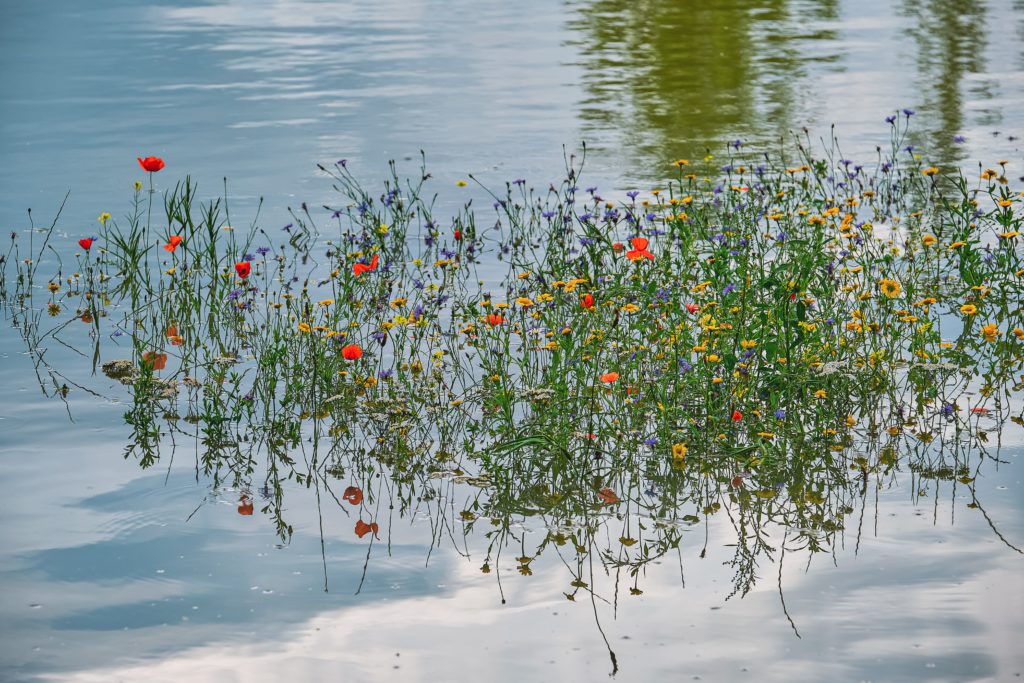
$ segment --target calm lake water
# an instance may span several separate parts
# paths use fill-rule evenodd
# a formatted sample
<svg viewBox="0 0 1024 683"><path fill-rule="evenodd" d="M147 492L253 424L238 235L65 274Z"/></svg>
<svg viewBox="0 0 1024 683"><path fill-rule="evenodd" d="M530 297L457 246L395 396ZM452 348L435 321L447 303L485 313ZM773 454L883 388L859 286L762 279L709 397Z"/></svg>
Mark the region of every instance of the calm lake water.
<svg viewBox="0 0 1024 683"><path fill-rule="evenodd" d="M205 195L216 195L228 175L232 209L246 223L263 196L260 224L273 231L289 221L287 207L331 202L331 186L315 166L344 158L368 186L385 175L389 158L414 172L423 149L446 207L457 207L456 180L471 174L494 186L521 176L542 187L562 174L564 153L587 145L586 181L614 193L651 185L667 175L671 159L719 155L734 138L751 148L780 147L779 139L807 126L814 141L834 124L845 155L873 162L875 146L888 142L887 114L912 108L915 146L938 165L972 169L1006 159L1013 179L1024 174L1024 1L625 2L616 0L552 3L261 1L163 3L57 1L4 3L0 15L0 219L6 232L26 230L29 206L37 223L49 224L68 189L72 191L58 228L62 237L87 237L101 212L124 213L140 154L166 158L159 186L190 173ZM297 485L285 493L293 540L283 545L267 519L236 514L237 492L212 490L194 468L196 444L178 444L175 462L145 471L125 457L124 403L71 391L67 403L44 399L21 337L6 324L0 334L0 495L5 515L0 537L0 679L81 681L472 680L577 680L607 677L615 650L620 680L905 681L1007 681L1024 676L1024 556L1023 430L1010 424L988 444L999 460L978 469L974 493L900 476L878 490L867 490L835 552L764 563L748 596L733 596L729 519L685 531L678 556L648 567L643 595L617 597L615 574L594 579L610 602L566 601L566 573L557 556L543 556L524 577L509 558L501 581L480 571L481 536L440 541L427 513L393 522L389 551L367 556L343 510ZM91 381L89 359L56 344L47 359L83 383Z"/></svg>

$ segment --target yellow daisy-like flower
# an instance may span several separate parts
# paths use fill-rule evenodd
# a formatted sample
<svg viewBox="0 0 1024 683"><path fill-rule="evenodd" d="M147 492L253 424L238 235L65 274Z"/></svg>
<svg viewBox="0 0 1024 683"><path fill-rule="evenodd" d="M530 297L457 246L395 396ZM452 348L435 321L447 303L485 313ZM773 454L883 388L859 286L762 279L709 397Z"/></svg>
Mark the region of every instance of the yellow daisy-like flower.
<svg viewBox="0 0 1024 683"><path fill-rule="evenodd" d="M823 399L827 397L827 392L823 389L819 389L814 393L814 397L818 399Z"/></svg>
<svg viewBox="0 0 1024 683"><path fill-rule="evenodd" d="M935 167L930 167L922 170L922 174L926 176L933 176L939 174L939 168Z"/></svg>
<svg viewBox="0 0 1024 683"><path fill-rule="evenodd" d="M102 212L98 218L99 222L104 225L111 218L111 214L108 212Z"/></svg>
<svg viewBox="0 0 1024 683"><path fill-rule="evenodd" d="M948 249L951 250L955 250L960 248L964 246L966 246L966 242L960 241L956 241L949 245Z"/></svg>
<svg viewBox="0 0 1024 683"><path fill-rule="evenodd" d="M973 315L977 313L977 306L973 304L963 304L959 309L962 314L967 315Z"/></svg>
<svg viewBox="0 0 1024 683"><path fill-rule="evenodd" d="M898 281L886 278L881 280L879 283L879 287L883 295L884 295L888 298L895 298L901 293L902 287Z"/></svg>
<svg viewBox="0 0 1024 683"><path fill-rule="evenodd" d="M939 241L935 236L930 234L927 234L922 237L922 244L927 247L935 244Z"/></svg>
<svg viewBox="0 0 1024 683"><path fill-rule="evenodd" d="M534 305L534 302L530 298L526 297L518 297L515 301L516 304L524 308L527 308Z"/></svg>
<svg viewBox="0 0 1024 683"><path fill-rule="evenodd" d="M325 299L320 301L319 300L318 304L323 307L327 307L335 303L335 299Z"/></svg>
<svg viewBox="0 0 1024 683"><path fill-rule="evenodd" d="M672 445L672 456L674 460L680 460L684 459L688 451L687 445L684 443L677 443Z"/></svg>
<svg viewBox="0 0 1024 683"><path fill-rule="evenodd" d="M56 282L50 282L48 285L48 290L52 293L53 293L57 292L60 288L60 284Z"/></svg>
<svg viewBox="0 0 1024 683"><path fill-rule="evenodd" d="M298 323L298 330L303 333L310 333L311 329L310 325L304 322Z"/></svg>
<svg viewBox="0 0 1024 683"><path fill-rule="evenodd" d="M742 340L740 343L742 349L747 350L751 349L757 346L757 342L752 340Z"/></svg>
<svg viewBox="0 0 1024 683"><path fill-rule="evenodd" d="M143 183L140 181L136 181L133 183L133 187L135 191L141 191L143 187Z"/></svg>
<svg viewBox="0 0 1024 683"><path fill-rule="evenodd" d="M990 323L983 326L981 331L981 335L986 342L995 343L1000 335L997 325L994 323Z"/></svg>

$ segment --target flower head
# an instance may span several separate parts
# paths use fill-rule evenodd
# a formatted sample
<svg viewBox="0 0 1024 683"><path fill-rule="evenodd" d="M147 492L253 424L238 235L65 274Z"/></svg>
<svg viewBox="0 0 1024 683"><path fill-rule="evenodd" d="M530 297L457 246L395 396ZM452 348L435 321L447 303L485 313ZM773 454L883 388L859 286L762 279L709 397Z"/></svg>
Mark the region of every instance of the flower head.
<svg viewBox="0 0 1024 683"><path fill-rule="evenodd" d="M359 263L358 262L353 265L353 273L355 276L359 276L367 272L371 272L377 268L379 264L379 254L374 254L369 264Z"/></svg>
<svg viewBox="0 0 1024 683"><path fill-rule="evenodd" d="M239 278L246 279L250 275L251 269L251 264L247 261L241 261L236 263L234 267L237 274Z"/></svg>
<svg viewBox="0 0 1024 683"><path fill-rule="evenodd" d="M176 249L181 243L183 239L180 235L173 235L168 238L168 243L164 245L164 249L169 252L173 253Z"/></svg>
<svg viewBox="0 0 1024 683"><path fill-rule="evenodd" d="M649 242L647 238L639 237L635 237L630 240L633 248L625 253L626 257L632 261L637 261L643 258L653 260L654 256L648 249Z"/></svg>
<svg viewBox="0 0 1024 683"><path fill-rule="evenodd" d="M898 281L886 278L879 281L879 287L883 295L889 298L895 298L901 293L902 287Z"/></svg>
<svg viewBox="0 0 1024 683"><path fill-rule="evenodd" d="M345 360L354 361L362 357L363 351L359 345L353 343L347 345L342 348L342 356Z"/></svg>
<svg viewBox="0 0 1024 683"><path fill-rule="evenodd" d="M145 158L139 157L138 162L143 169L148 172L157 172L165 167L165 163L160 157L150 156Z"/></svg>

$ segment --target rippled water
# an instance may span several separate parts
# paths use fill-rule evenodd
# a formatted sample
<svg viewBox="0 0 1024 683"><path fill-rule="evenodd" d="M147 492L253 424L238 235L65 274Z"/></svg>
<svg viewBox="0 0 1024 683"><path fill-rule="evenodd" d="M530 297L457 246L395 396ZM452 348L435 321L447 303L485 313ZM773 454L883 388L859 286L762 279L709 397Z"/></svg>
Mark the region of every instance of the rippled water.
<svg viewBox="0 0 1024 683"><path fill-rule="evenodd" d="M383 176L388 158L410 164L423 149L441 187L472 172L492 184L523 176L541 185L561 173L563 154L586 140L593 183L621 190L660 179L671 159L702 156L736 137L761 147L804 125L825 136L831 122L852 157L866 160L888 134L882 118L902 106L916 110L916 145L942 165L1009 160L1012 176L1024 175L1019 135L1024 135L1024 3L1014 1L675 3L601 1L556 3L378 2L84 3L60 0L0 7L0 219L9 231L27 228L26 207L47 224L69 188L72 192L61 225L71 236L89 235L96 215L123 207L139 155L158 154L169 161L160 183L190 172L211 195L229 175L232 207L247 217L263 195L263 224L287 223L286 206L327 202L331 189L314 165L343 158L367 181ZM71 392L68 407L41 398L34 370L18 336L9 328L0 333L0 490L5 516L0 538L0 678L7 680L354 680L579 679L605 676L611 668L599 625L617 654L621 680L1016 680L1024 671L1018 640L1024 625L1021 548L1024 543L1024 492L1019 471L1024 439L1016 427L1000 436L1002 464L978 475L982 515L964 491L932 490L920 499L910 478L866 501L861 522L834 556L766 566L752 594L731 599L727 522L712 524L705 558L703 528L685 537L679 559L650 569L644 595L594 609L564 600L565 575L550 556L527 578L509 570L502 587L446 544L430 555L429 519L392 528L391 554L374 556L359 594L365 556L340 509L324 509L325 572L316 499L300 488L289 494L293 541L284 547L262 518L235 515L237 500L196 481L190 444L179 445L178 463L157 473L122 458L127 433L121 404ZM72 350L56 347L49 353L86 380L89 365Z"/></svg>

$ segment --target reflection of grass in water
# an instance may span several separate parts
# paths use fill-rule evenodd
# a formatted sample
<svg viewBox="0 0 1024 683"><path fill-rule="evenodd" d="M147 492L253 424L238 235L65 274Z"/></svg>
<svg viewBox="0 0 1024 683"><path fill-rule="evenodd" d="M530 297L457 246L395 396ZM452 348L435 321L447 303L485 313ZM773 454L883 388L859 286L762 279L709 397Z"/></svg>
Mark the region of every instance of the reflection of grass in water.
<svg viewBox="0 0 1024 683"><path fill-rule="evenodd" d="M492 194L494 217L466 205L444 226L433 217L426 170L407 182L394 170L380 195L363 189L344 163L326 169L340 195L321 228L305 205L280 234L233 227L226 199L202 205L188 179L163 195L161 219L149 220L157 195L138 186L127 222L103 220L95 247L76 254L72 272L63 263L75 249L51 243L23 260L18 239L4 262L3 295L37 363L42 384L61 397L85 387L45 361L43 348L80 319L91 329L93 368L100 366L110 334L130 339L135 355L110 375L131 385L129 456L153 466L167 442L196 444L198 467L214 484L248 492L286 540L292 531L283 514L286 481L325 491L357 517L362 539L373 547L376 522L387 540L388 507L402 516L429 512L433 545L476 532L488 540L481 570L501 572L501 552L511 553L522 575L544 551L556 553L572 574L566 597L595 593L595 567L626 581L637 595L646 565L678 549L683 535L722 516L736 529L734 591L745 594L756 582L759 563L788 551L829 552L848 529L860 534L869 486L885 486L909 469L917 490L973 486L974 473L989 454L979 420L1021 420L1012 392L1021 390L1023 264L1018 203L999 169L976 181L926 168L902 148L906 118L895 121L890 151L868 170L840 158L836 147L815 158L802 143L791 160L767 158L760 166L731 165L714 181L678 162L678 175L657 189L613 199L581 186L581 163L571 162L564 182L539 193L519 180ZM507 273L491 290L480 280L504 266ZM55 269L47 284L37 278L40 264ZM47 314L60 323L42 334Z"/></svg>

